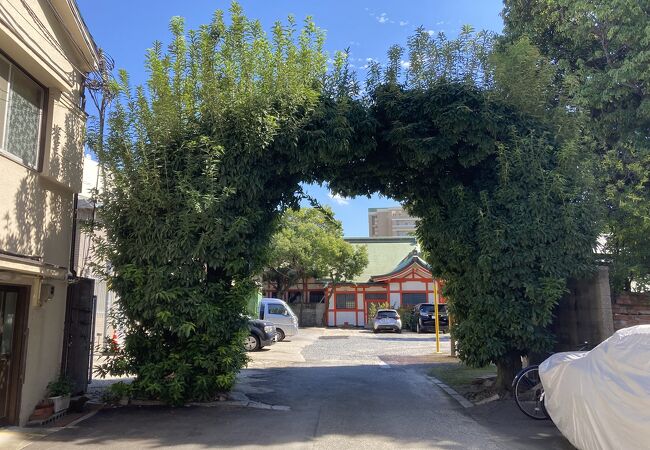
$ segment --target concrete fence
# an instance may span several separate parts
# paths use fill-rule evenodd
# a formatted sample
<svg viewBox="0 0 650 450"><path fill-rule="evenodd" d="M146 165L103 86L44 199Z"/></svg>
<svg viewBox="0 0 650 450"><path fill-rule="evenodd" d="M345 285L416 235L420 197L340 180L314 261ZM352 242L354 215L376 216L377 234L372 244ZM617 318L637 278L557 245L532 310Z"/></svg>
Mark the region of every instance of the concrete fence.
<svg viewBox="0 0 650 450"><path fill-rule="evenodd" d="M590 346L594 346L606 339L614 333L614 329L608 267L602 265L592 276L577 280L571 280L568 284L568 292L555 308L552 329L557 339L555 351L569 351L578 349L585 341L589 341Z"/></svg>
<svg viewBox="0 0 650 450"><path fill-rule="evenodd" d="M325 303L296 303L289 305L293 311L298 316L299 326L302 327L321 327L326 325L324 323Z"/></svg>

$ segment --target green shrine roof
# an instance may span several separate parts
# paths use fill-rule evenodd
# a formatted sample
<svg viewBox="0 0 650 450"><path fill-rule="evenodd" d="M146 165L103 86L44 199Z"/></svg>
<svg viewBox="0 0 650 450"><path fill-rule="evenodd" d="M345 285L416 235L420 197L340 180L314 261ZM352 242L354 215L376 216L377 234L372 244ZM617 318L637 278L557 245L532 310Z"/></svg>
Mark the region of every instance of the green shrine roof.
<svg viewBox="0 0 650 450"><path fill-rule="evenodd" d="M405 236L405 237L345 238L345 240L355 246L359 246L366 245L368 254L368 265L360 275L351 281L359 283L369 282L371 277L392 273L399 266L407 263L411 258L413 251L419 249L416 238L411 236Z"/></svg>

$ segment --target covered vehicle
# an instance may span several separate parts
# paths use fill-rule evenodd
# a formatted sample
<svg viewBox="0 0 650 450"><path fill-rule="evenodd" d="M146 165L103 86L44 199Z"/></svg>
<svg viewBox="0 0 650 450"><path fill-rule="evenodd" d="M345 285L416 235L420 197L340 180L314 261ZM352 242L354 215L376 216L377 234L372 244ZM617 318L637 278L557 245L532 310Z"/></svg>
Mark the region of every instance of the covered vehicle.
<svg viewBox="0 0 650 450"><path fill-rule="evenodd" d="M577 449L646 449L650 447L650 325L641 325L620 330L589 352L565 352L552 355L539 366L539 372L544 390L544 403L551 418L561 432Z"/></svg>

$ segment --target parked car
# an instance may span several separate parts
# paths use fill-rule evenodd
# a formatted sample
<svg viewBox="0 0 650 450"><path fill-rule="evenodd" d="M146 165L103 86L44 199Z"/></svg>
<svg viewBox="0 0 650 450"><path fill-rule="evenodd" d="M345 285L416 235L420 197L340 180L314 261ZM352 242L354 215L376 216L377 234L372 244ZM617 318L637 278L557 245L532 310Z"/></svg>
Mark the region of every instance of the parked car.
<svg viewBox="0 0 650 450"><path fill-rule="evenodd" d="M400 317L398 313L395 309L379 309L376 314L373 320L373 332L375 333L386 330L393 331L397 333L401 333L402 325Z"/></svg>
<svg viewBox="0 0 650 450"><path fill-rule="evenodd" d="M274 324L278 342L279 341L283 341L286 336L295 336L298 332L298 319L286 302L282 300L274 298L261 298L259 319L265 320Z"/></svg>
<svg viewBox="0 0 650 450"><path fill-rule="evenodd" d="M257 319L250 319L248 323L250 332L244 343L244 347L246 351L257 351L266 346L272 345L275 341L277 333L275 332L275 328L273 323Z"/></svg>
<svg viewBox="0 0 650 450"><path fill-rule="evenodd" d="M414 305L412 318L410 326L411 330L420 333L427 331L435 332L434 305L435 304L425 303ZM438 304L439 327L440 333L447 333L449 328L448 314L447 313L446 304Z"/></svg>

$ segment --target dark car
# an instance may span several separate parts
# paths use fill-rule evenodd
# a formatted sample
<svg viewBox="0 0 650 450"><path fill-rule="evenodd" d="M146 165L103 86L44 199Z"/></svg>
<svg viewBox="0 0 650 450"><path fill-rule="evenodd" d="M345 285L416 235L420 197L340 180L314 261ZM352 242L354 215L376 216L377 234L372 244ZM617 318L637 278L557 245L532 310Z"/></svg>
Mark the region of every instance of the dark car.
<svg viewBox="0 0 650 450"><path fill-rule="evenodd" d="M422 303L414 306L411 324L411 330L420 333L427 331L435 332L434 305L429 303ZM449 324L447 310L445 304L438 304L439 327L440 333L447 333L449 328Z"/></svg>
<svg viewBox="0 0 650 450"><path fill-rule="evenodd" d="M275 341L276 335L275 326L271 322L255 319L251 319L248 323L250 332L245 341L244 346L247 351L257 351L266 346L272 345Z"/></svg>

